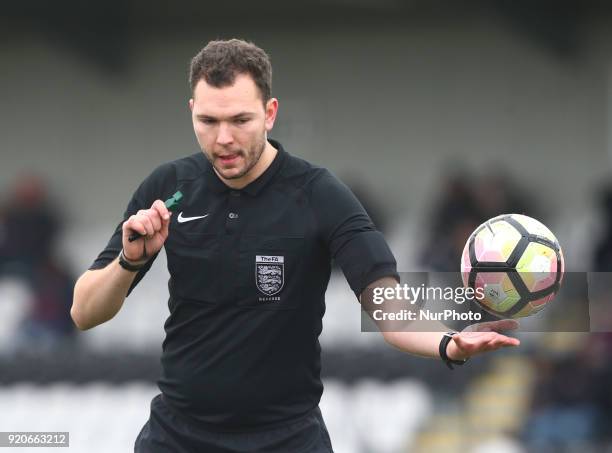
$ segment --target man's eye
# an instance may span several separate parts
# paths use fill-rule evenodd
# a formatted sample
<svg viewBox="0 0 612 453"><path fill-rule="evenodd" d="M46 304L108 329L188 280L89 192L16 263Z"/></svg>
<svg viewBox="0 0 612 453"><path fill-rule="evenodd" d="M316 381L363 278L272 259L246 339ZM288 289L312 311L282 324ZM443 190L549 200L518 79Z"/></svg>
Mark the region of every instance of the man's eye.
<svg viewBox="0 0 612 453"><path fill-rule="evenodd" d="M200 119L201 122L208 125L211 125L216 123L216 120L207 118L204 118Z"/></svg>
<svg viewBox="0 0 612 453"><path fill-rule="evenodd" d="M240 124L244 124L248 122L250 120L247 118L239 118L235 120L235 123Z"/></svg>

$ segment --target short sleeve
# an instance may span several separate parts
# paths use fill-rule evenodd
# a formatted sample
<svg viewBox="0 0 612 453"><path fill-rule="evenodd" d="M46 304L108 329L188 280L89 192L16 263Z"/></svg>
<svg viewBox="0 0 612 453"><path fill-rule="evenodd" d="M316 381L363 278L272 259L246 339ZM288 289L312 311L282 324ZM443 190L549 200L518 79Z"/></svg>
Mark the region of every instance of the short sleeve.
<svg viewBox="0 0 612 453"><path fill-rule="evenodd" d="M311 199L320 235L327 247L332 257L340 266L352 290L358 297L369 284L383 277L393 277L399 281L396 261L382 234L376 228L363 207L348 187L327 170L321 170L321 174L313 181Z"/></svg>
<svg viewBox="0 0 612 453"><path fill-rule="evenodd" d="M111 262L116 259L122 248L122 224L131 216L141 209L148 209L156 199L163 199L167 198L168 187L172 187L172 180L176 179L171 164L164 164L155 170L141 183L132 196L124 212L122 219L115 228L106 246L100 253L90 266L88 270L95 270L104 268ZM157 256L156 253L138 273L131 286L128 292L128 296L151 267Z"/></svg>

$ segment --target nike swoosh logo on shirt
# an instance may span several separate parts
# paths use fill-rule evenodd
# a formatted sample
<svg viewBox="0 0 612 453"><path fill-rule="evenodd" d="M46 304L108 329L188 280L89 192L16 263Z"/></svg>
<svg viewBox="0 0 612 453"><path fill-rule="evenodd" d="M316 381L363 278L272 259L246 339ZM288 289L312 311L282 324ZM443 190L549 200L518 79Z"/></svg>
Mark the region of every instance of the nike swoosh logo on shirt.
<svg viewBox="0 0 612 453"><path fill-rule="evenodd" d="M178 223L183 223L188 222L194 220L201 219L207 217L209 214L204 215L200 216L187 217L183 217L183 212L180 212L178 217L177 219Z"/></svg>

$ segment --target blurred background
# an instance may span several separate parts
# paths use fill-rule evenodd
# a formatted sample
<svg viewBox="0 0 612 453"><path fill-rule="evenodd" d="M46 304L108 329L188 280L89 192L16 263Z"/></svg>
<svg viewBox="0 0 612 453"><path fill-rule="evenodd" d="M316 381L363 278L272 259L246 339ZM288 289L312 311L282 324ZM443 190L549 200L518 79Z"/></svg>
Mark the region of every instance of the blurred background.
<svg viewBox="0 0 612 453"><path fill-rule="evenodd" d="M113 321L86 332L76 332L69 318L73 283L105 245L137 184L158 164L198 151L189 119L187 74L190 58L211 39L237 37L253 41L271 54L274 70L273 94L280 102L279 118L272 134L291 153L328 168L350 185L390 242L401 270L457 271L464 242L475 227L487 218L510 211L538 217L554 231L564 249L568 271L609 271L612 267L612 7L604 1L541 1L345 0L241 2L206 4L189 0L170 2L133 0L93 2L31 0L4 4L0 32L0 431L70 431L71 452L128 452L148 416L150 399L155 395L164 320L168 316L165 259L162 255ZM322 342L325 391L321 405L337 453L585 451L612 451L612 336L605 333L521 333L522 347L480 357L452 373L438 361L409 357L388 348L377 333L360 333L360 310L341 273L335 272L329 287Z"/></svg>

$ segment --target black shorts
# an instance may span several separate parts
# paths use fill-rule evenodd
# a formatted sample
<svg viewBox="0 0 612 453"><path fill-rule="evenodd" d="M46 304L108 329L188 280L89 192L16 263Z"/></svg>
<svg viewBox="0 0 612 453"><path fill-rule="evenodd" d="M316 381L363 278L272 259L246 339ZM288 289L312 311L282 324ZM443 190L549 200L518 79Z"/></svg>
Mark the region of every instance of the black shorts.
<svg viewBox="0 0 612 453"><path fill-rule="evenodd" d="M168 406L160 394L152 399L150 417L138 436L135 443L134 453L236 453L240 452L293 453L333 453L330 439L319 408L317 407L301 418L278 426L257 431L233 432L218 432L204 429L184 417L180 417Z"/></svg>

